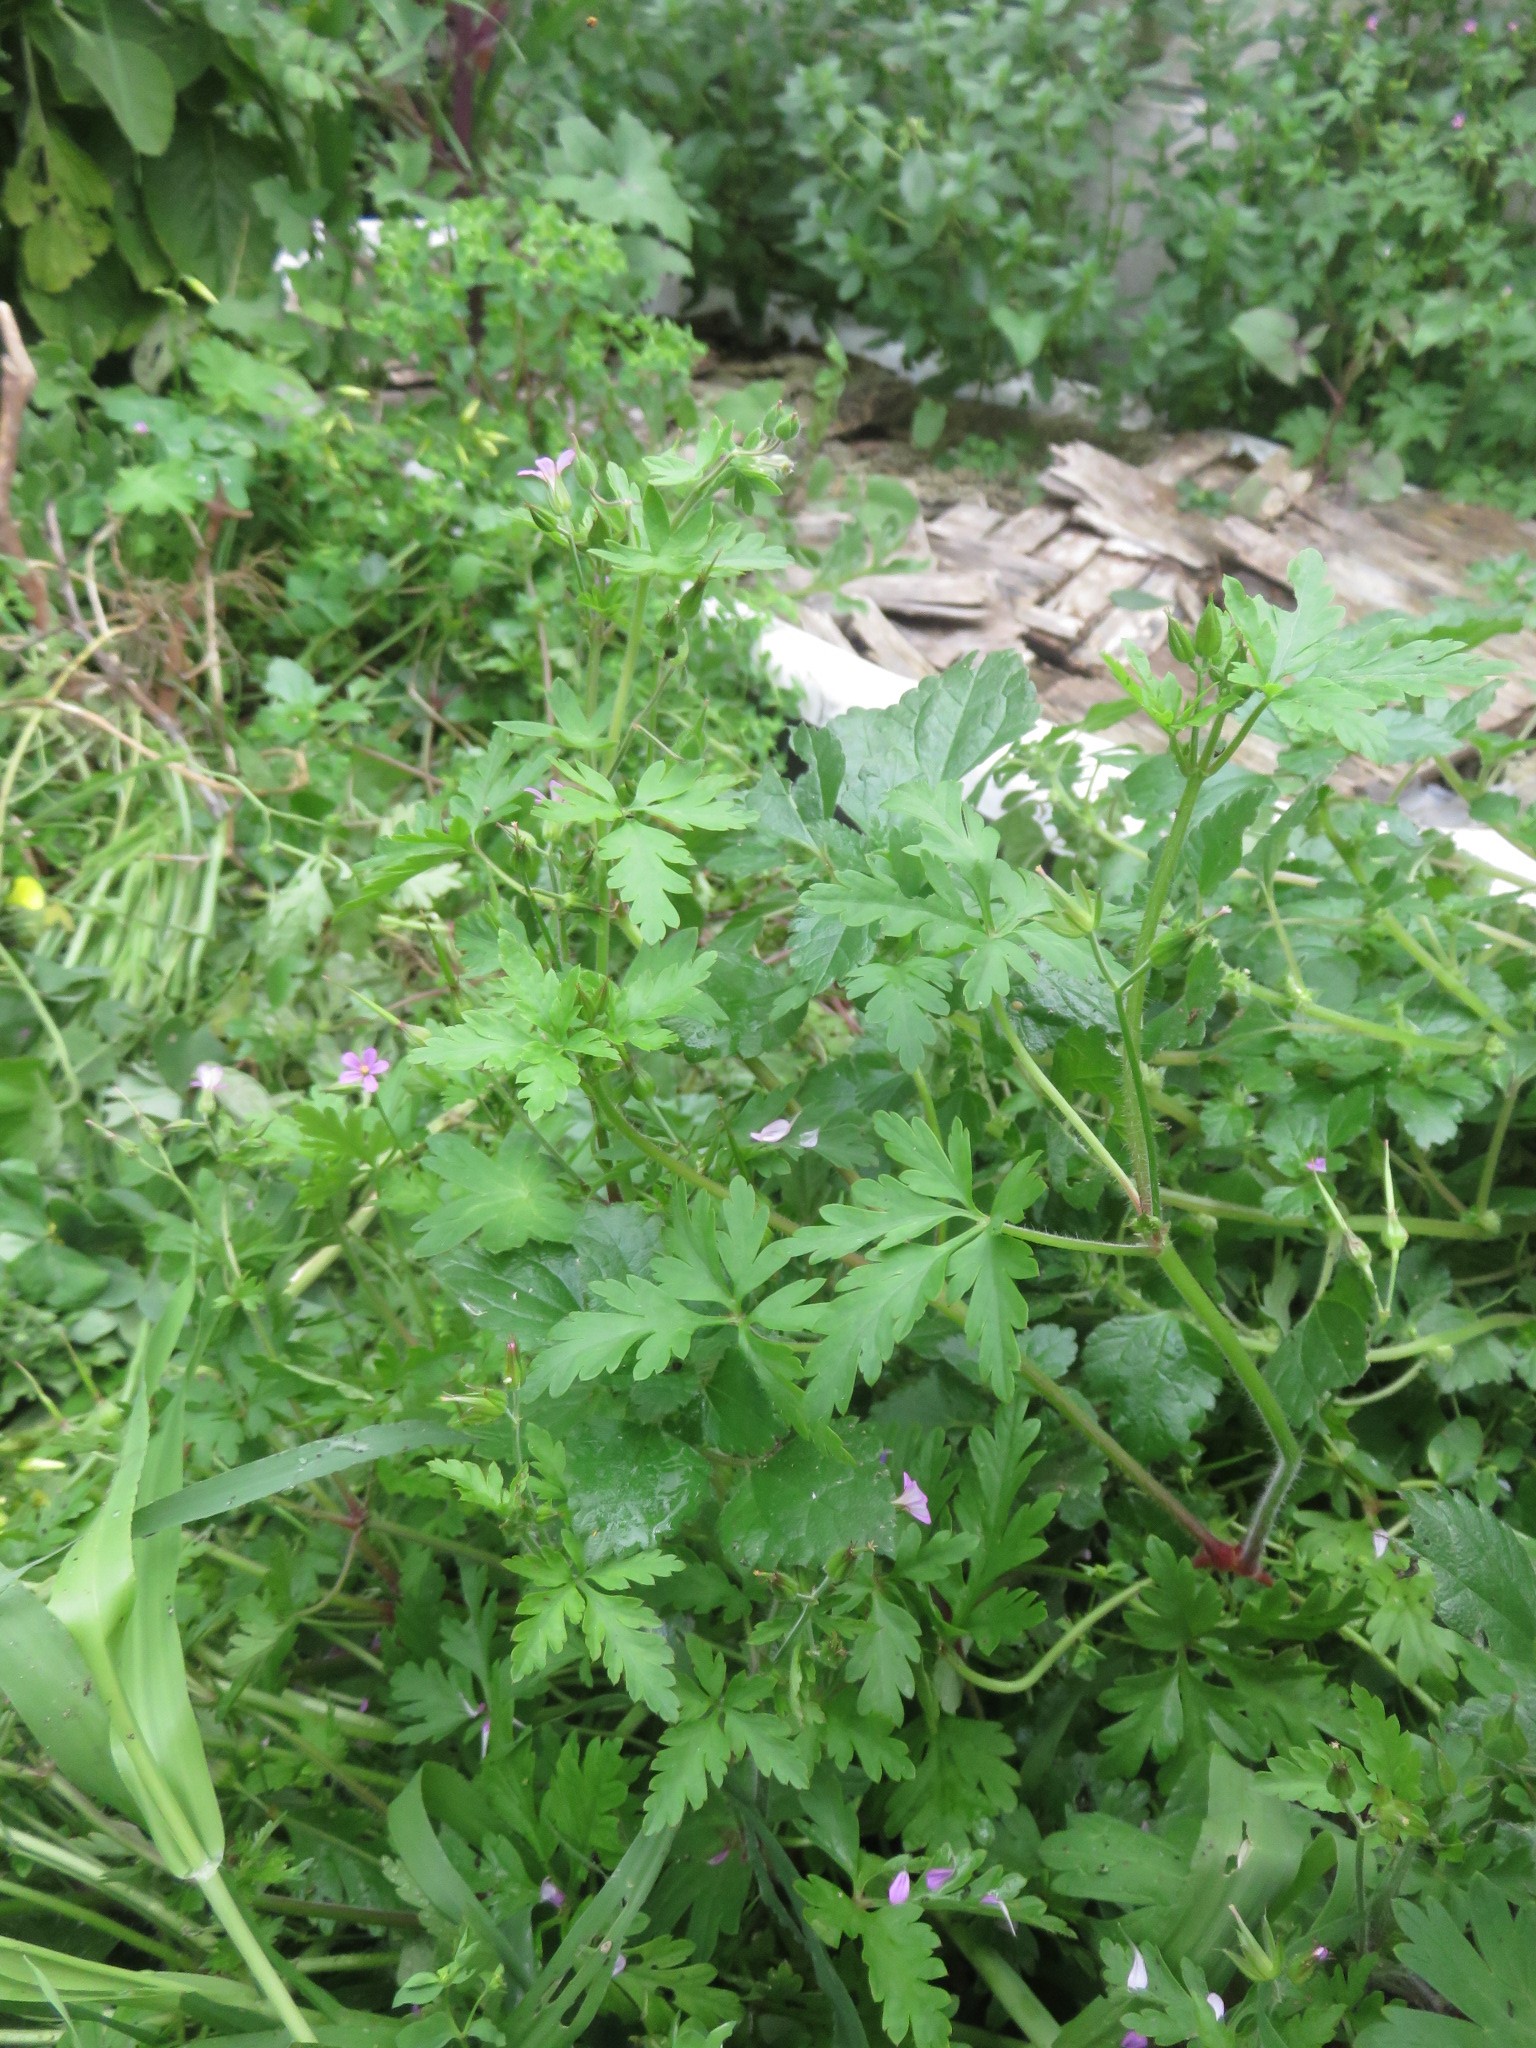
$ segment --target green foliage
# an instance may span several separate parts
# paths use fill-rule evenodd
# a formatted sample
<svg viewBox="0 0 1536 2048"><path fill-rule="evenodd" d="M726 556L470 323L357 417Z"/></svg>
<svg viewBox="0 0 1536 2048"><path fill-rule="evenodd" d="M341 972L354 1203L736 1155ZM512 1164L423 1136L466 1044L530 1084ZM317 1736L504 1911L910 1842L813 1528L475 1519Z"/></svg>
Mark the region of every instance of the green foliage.
<svg viewBox="0 0 1536 2048"><path fill-rule="evenodd" d="M1329 780L1357 745L1396 771L1451 758L1476 816L1532 851L1474 651L1522 587L1432 624L1342 621L1313 557L1293 565L1294 609L1229 586L1169 653L1116 671L1167 745L1085 804L1079 730L1043 733L1025 665L1008 653L958 662L887 709L781 735L751 655L753 577L772 568L795 421L693 418L685 336L639 313L614 190L609 223L472 200L385 230L342 389L308 327L182 336L161 389L63 398L44 420L91 620L16 630L5 715L0 1212L4 1880L0 2007L22 2027L127 2025L161 2048L259 2026L262 2039L709 2048L734 2037L933 2047L980 2038L1311 2048L1516 2032L1529 2002L1532 1558L1531 907L1437 832ZM415 356L434 384L401 400L389 374ZM1250 730L1275 751L1262 779L1237 754ZM859 543L910 518L892 491Z"/></svg>

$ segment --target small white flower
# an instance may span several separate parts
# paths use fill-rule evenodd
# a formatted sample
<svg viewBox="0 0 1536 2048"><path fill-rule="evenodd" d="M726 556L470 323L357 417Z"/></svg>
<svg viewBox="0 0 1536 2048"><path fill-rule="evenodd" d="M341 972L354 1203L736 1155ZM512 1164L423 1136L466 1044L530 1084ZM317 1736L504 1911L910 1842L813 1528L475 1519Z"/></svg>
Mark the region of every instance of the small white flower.
<svg viewBox="0 0 1536 2048"><path fill-rule="evenodd" d="M812 1149L817 1145L819 1138L819 1127L812 1127L800 1133L796 1141L801 1149Z"/></svg>
<svg viewBox="0 0 1536 2048"><path fill-rule="evenodd" d="M1208 1993L1206 2001L1218 2020L1223 2019L1225 2015L1225 2006L1224 2001L1219 1993L1213 1991Z"/></svg>
<svg viewBox="0 0 1536 2048"><path fill-rule="evenodd" d="M217 1093L224 1083L225 1071L222 1065L214 1062L202 1062L197 1065L192 1076L192 1087L199 1092Z"/></svg>
<svg viewBox="0 0 1536 2048"><path fill-rule="evenodd" d="M775 1145L780 1143L790 1134L795 1120L779 1117L771 1120L762 1127L749 1133L750 1140L756 1144Z"/></svg>
<svg viewBox="0 0 1536 2048"><path fill-rule="evenodd" d="M1391 1538L1387 1531L1377 1529L1372 1536L1372 1543L1375 1556L1378 1560L1383 1558L1390 1545Z"/></svg>
<svg viewBox="0 0 1536 2048"><path fill-rule="evenodd" d="M1148 1989L1149 1979L1147 1966L1139 1948L1133 1948L1133 1959L1126 1981L1126 1986L1129 1990L1139 1992Z"/></svg>

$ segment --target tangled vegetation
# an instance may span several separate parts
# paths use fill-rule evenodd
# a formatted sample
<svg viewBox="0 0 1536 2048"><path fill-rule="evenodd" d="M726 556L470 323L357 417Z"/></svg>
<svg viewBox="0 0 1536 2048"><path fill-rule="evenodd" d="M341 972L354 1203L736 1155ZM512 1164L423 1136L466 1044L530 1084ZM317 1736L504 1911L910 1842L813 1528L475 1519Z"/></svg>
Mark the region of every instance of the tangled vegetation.
<svg viewBox="0 0 1536 2048"><path fill-rule="evenodd" d="M210 121L255 154L320 145L335 98L272 72L290 31L322 82L399 44L346 117L328 244L276 280L150 284L133 370L21 263L38 379L13 495L31 563L4 560L0 726L0 2032L6 2042L553 2048L574 2043L1454 2048L1527 2039L1536 2005L1536 1194L1536 930L1526 895L1394 803L1340 794L1340 761L1363 753L1390 787L1437 762L1481 825L1536 854L1480 646L1530 604L1529 562L1433 620L1345 620L1313 555L1292 564L1289 610L1232 583L1115 676L1166 746L1087 777L1091 729L1045 728L1018 656L966 659L884 709L808 726L761 670L757 610L790 565L829 583L891 556L911 506L870 491L823 558L787 522L837 377L804 423L761 391L700 419L692 334L649 310L659 275L816 277L959 379L1010 359L1066 371L1114 294L1064 217L1163 17L998 4L951 17L842 4L818 35L809 10L657 1L596 32L558 8L485 39L470 10L259 11L198 29L209 66L183 77L157 40L170 19L103 6L21 24L33 117L108 156L105 116L153 163L127 112L160 50L173 126ZM1189 260L1156 279L1145 326L1102 358L1182 412L1325 392L1297 429L1488 473L1519 438L1515 332L1484 321L1523 245L1514 215L1454 328L1416 349L1364 284L1360 214L1300 242L1285 210L1321 203L1278 104L1347 75L1355 175L1375 178L1365 80L1404 148L1440 92L1516 133L1526 29L1318 15L1276 38L1274 96L1221 136L1253 183L1228 240L1199 164L1159 188ZM996 303L989 328L939 286L963 228ZM988 89L1066 47L1083 104ZM1396 393L1429 418L1436 379L1464 408L1439 441L1384 430ZM1216 109L1240 17L1213 8L1196 51ZM890 196L946 221L905 263ZM827 266L865 232L886 238L854 290ZM368 179L384 219L365 259L346 240ZM977 197L1013 150L1035 197ZM1439 233L1468 250L1441 145Z"/></svg>

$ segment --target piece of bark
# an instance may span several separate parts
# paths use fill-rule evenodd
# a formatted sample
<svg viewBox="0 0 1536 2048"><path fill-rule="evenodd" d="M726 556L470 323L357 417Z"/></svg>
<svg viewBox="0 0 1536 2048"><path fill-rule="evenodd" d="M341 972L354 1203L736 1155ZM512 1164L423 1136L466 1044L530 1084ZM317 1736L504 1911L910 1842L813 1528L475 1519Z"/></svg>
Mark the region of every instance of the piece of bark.
<svg viewBox="0 0 1536 2048"><path fill-rule="evenodd" d="M981 498L960 500L927 524L928 539L941 561L951 566L966 566L974 556L980 544L1002 524L1002 514Z"/></svg>
<svg viewBox="0 0 1536 2048"><path fill-rule="evenodd" d="M843 630L859 653L894 674L918 681L934 671L934 666L927 656L908 639L877 605L865 600L858 609L843 615Z"/></svg>
<svg viewBox="0 0 1536 2048"><path fill-rule="evenodd" d="M1024 508L995 527L988 537L990 552L1032 555L1047 544L1067 525L1070 515L1062 506L1042 504Z"/></svg>
<svg viewBox="0 0 1536 2048"><path fill-rule="evenodd" d="M1180 512L1174 491L1168 485L1088 443L1079 441L1060 445L1052 451L1052 463L1040 481L1048 494L1074 502L1077 521L1106 536L1124 536L1154 548L1192 569L1206 569L1215 558L1211 542L1198 517Z"/></svg>
<svg viewBox="0 0 1536 2048"><path fill-rule="evenodd" d="M879 573L851 580L845 587L848 595L868 598L889 615L933 619L946 623L963 623L968 619L980 619L996 598L996 586L986 574L953 570Z"/></svg>
<svg viewBox="0 0 1536 2048"><path fill-rule="evenodd" d="M1228 455L1230 435L1223 430L1209 430L1180 436L1143 465L1143 473L1171 487L1192 477Z"/></svg>
<svg viewBox="0 0 1536 2048"><path fill-rule="evenodd" d="M802 605L797 622L803 629L828 644L848 652L856 652L828 609L823 608L825 600Z"/></svg>

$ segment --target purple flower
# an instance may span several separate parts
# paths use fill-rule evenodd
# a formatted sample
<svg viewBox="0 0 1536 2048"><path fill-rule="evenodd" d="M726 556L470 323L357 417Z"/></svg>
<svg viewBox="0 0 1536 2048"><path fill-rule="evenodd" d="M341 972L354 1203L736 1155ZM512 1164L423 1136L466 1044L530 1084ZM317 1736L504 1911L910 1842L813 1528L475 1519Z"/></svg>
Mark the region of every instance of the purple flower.
<svg viewBox="0 0 1536 2048"><path fill-rule="evenodd" d="M517 475L539 479L547 486L553 488L563 473L576 459L575 449L567 447L555 457L541 456L536 459L533 467L519 471Z"/></svg>
<svg viewBox="0 0 1536 2048"><path fill-rule="evenodd" d="M888 1888L888 1900L894 1906L901 1906L907 1902L911 1889L911 1878L907 1872L901 1871L895 1875Z"/></svg>
<svg viewBox="0 0 1536 2048"><path fill-rule="evenodd" d="M1016 1932L1007 1903L996 1890L987 1892L983 1897L981 1904L994 1906L1001 1912L1012 1936Z"/></svg>
<svg viewBox="0 0 1536 2048"><path fill-rule="evenodd" d="M910 1514L915 1520L924 1525L931 1525L932 1519L927 1496L910 1473L903 1471L903 1491L895 1498L894 1505Z"/></svg>
<svg viewBox="0 0 1536 2048"><path fill-rule="evenodd" d="M130 431L138 435L147 435L151 430L147 421L137 420L131 423Z"/></svg>
<svg viewBox="0 0 1536 2048"><path fill-rule="evenodd" d="M780 1144L791 1132L795 1119L779 1117L771 1120L759 1129L749 1132L749 1138L754 1143L768 1145Z"/></svg>
<svg viewBox="0 0 1536 2048"><path fill-rule="evenodd" d="M340 1086L358 1086L366 1096L378 1092L379 1076L390 1070L391 1062L381 1057L375 1047L369 1046L358 1052L348 1051L342 1055L338 1079Z"/></svg>
<svg viewBox="0 0 1536 2048"><path fill-rule="evenodd" d="M925 1871L924 1882L927 1890L931 1893L939 1892L953 1878L955 1871L953 1866L935 1866Z"/></svg>
<svg viewBox="0 0 1536 2048"><path fill-rule="evenodd" d="M1473 18L1467 18L1463 24L1463 33L1469 35L1475 35L1478 31L1478 22Z"/></svg>
<svg viewBox="0 0 1536 2048"><path fill-rule="evenodd" d="M1218 2020L1224 2018L1226 2009L1223 1999L1219 1993L1212 1991L1207 1994L1206 2001Z"/></svg>
<svg viewBox="0 0 1536 2048"><path fill-rule="evenodd" d="M1307 1170L1319 1175L1327 1172L1327 1163L1325 1155L1317 1155L1306 1162Z"/></svg>
<svg viewBox="0 0 1536 2048"><path fill-rule="evenodd" d="M1464 112L1458 110L1451 118L1450 124L1453 130L1458 131L1464 128L1466 119Z"/></svg>
<svg viewBox="0 0 1536 2048"><path fill-rule="evenodd" d="M1149 1979L1147 1967L1139 1947L1133 1947L1131 1965L1126 1981L1126 1987L1130 1990L1139 1992L1148 1989Z"/></svg>
<svg viewBox="0 0 1536 2048"><path fill-rule="evenodd" d="M1365 18L1364 26L1367 33L1375 34L1379 27L1379 15L1372 13Z"/></svg>
<svg viewBox="0 0 1536 2048"><path fill-rule="evenodd" d="M370 1696L363 1696L358 1700L356 1711L365 1715L369 1712L370 1704Z"/></svg>
<svg viewBox="0 0 1536 2048"><path fill-rule="evenodd" d="M1128 2030L1122 2035L1121 2048L1151 2048L1149 2037L1135 2030Z"/></svg>
<svg viewBox="0 0 1536 2048"><path fill-rule="evenodd" d="M1311 1952L1311 1958L1314 1962L1325 1963L1331 1960L1331 1951L1327 1946L1319 1944Z"/></svg>
<svg viewBox="0 0 1536 2048"><path fill-rule="evenodd" d="M730 1845L723 1847L706 1859L708 1867L719 1867L729 1860L731 1853Z"/></svg>
<svg viewBox="0 0 1536 2048"><path fill-rule="evenodd" d="M882 1469L887 1465L892 1454L889 1447L884 1447L879 1451L878 1458L878 1463Z"/></svg>
<svg viewBox="0 0 1536 2048"><path fill-rule="evenodd" d="M200 1062L195 1069L192 1078L192 1087L198 1091L212 1094L218 1092L225 1080L225 1070L222 1065L214 1062Z"/></svg>
<svg viewBox="0 0 1536 2048"><path fill-rule="evenodd" d="M539 1890L540 1902L557 1908L564 1907L566 1895L551 1878L546 1877L542 1880Z"/></svg>

